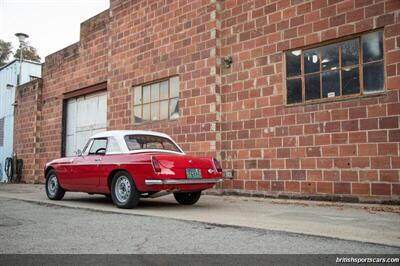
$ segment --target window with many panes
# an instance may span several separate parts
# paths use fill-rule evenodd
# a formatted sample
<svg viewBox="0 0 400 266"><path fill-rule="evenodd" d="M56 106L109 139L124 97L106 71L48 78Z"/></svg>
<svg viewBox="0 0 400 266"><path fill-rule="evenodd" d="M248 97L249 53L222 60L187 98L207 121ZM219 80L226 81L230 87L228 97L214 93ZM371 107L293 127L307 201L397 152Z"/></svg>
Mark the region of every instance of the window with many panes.
<svg viewBox="0 0 400 266"><path fill-rule="evenodd" d="M175 76L160 82L149 84L150 85L137 86L133 88L133 119L135 124L143 123L143 122L172 119L177 119L179 116L179 77Z"/></svg>
<svg viewBox="0 0 400 266"><path fill-rule="evenodd" d="M360 95L384 91L384 64L383 35L383 31L374 31L376 32L367 33L355 38L331 44L310 49L290 51L285 53L286 61L286 78L287 104L293 104L327 98L342 97L353 95Z"/></svg>

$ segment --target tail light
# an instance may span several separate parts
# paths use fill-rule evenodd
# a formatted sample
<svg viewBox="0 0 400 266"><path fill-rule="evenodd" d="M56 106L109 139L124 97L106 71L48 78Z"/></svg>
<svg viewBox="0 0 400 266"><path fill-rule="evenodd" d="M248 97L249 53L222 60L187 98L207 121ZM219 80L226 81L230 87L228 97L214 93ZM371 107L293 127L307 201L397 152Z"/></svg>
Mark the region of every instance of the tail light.
<svg viewBox="0 0 400 266"><path fill-rule="evenodd" d="M213 158L213 163L218 173L219 171L220 173L222 172L222 168L220 162L215 158Z"/></svg>
<svg viewBox="0 0 400 266"><path fill-rule="evenodd" d="M161 172L161 168L159 163L157 159L155 157L151 157L151 162L155 173L159 173Z"/></svg>

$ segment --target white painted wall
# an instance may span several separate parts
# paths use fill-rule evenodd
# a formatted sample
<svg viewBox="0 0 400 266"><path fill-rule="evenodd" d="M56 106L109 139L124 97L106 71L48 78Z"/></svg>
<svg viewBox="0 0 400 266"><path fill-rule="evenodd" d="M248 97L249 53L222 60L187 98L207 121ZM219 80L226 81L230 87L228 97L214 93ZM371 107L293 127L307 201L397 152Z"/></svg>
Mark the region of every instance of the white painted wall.
<svg viewBox="0 0 400 266"><path fill-rule="evenodd" d="M0 181L4 182L6 178L4 171L4 164L5 158L12 156L13 152L14 123L14 108L13 104L15 101L15 95L17 83L17 76L19 72L19 68L20 64L18 60L15 60L0 68L0 118L5 118L4 146L0 146ZM29 61L22 61L22 75L21 84L28 82L31 80L30 76L41 77L41 64Z"/></svg>

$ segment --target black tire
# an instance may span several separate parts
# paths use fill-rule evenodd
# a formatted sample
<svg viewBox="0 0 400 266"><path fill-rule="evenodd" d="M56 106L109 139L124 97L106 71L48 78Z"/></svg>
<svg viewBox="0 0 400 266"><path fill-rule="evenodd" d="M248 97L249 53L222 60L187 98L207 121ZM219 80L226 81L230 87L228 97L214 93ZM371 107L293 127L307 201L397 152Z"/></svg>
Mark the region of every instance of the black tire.
<svg viewBox="0 0 400 266"><path fill-rule="evenodd" d="M178 192L174 193L174 196L177 202L182 205L192 205L196 203L200 198L201 194L201 191L195 191L193 192Z"/></svg>
<svg viewBox="0 0 400 266"><path fill-rule="evenodd" d="M119 208L128 209L134 208L138 205L140 198L140 194L136 187L134 182L132 178L128 172L123 171L119 171L114 175L111 186L111 195L113 203ZM116 190L117 186L123 190L123 186L125 190L120 193L120 190ZM126 192L128 183L129 183L130 189L129 193ZM121 183L122 182L125 184L121 185Z"/></svg>
<svg viewBox="0 0 400 266"><path fill-rule="evenodd" d="M51 170L47 173L45 186L47 197L51 200L60 200L64 197L65 193L65 191L61 186L58 180L58 177L55 170Z"/></svg>

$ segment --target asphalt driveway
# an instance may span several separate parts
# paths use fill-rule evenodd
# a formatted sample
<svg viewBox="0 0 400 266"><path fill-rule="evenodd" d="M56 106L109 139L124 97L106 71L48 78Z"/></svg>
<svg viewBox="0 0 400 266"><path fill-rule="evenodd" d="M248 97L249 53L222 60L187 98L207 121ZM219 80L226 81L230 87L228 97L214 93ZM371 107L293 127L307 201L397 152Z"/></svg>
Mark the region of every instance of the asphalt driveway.
<svg viewBox="0 0 400 266"><path fill-rule="evenodd" d="M270 230L227 226L210 224L199 222L156 217L105 212L71 208L53 205L46 205L5 198L0 198L0 253L75 253L93 253L97 254L112 253L138 253L143 254L154 253L179 254L248 253L252 254L275 253L376 253L383 253L400 254L400 248L354 241L350 241ZM107 203L103 198L97 201Z"/></svg>
<svg viewBox="0 0 400 266"><path fill-rule="evenodd" d="M48 232L63 232L63 228L69 228L64 237L68 238L68 233L75 232L77 236L82 235L96 240L96 244L103 237L108 241L113 241L111 235L118 236L126 234L135 237L147 228L142 223L150 225L145 235L153 237L145 241L167 241L172 245L168 252L175 250L183 251L180 244L187 246L188 252L195 252L191 247L195 243L204 243L197 252L211 252L206 243L213 243L219 252L223 252L226 247L232 247L232 243L242 247L243 251L256 250L290 252L284 247L291 247L296 252L311 252L309 246L316 252L321 248L321 252L328 252L329 248L324 248L323 242L349 240L355 248L346 251L353 253L364 250L357 250L357 245L362 243L365 251L370 247L368 243L377 244L378 250L387 250L388 246L400 246L400 210L399 206L334 203L221 196L203 196L195 206L182 206L177 204L171 195L155 199L142 200L138 208L130 210L118 209L102 195L90 195L83 193L67 193L62 201L51 201L46 198L43 185L9 185L0 185L0 199L3 203L0 212L8 225L7 218L19 221L41 219L29 228L22 230L26 226L23 222L15 231L6 225L3 233L10 231L10 235L2 235L0 239L16 239L22 234L24 239L40 238L45 230L46 221L50 221ZM187 227L187 232L180 236L179 226ZM190 229L194 223L199 231L194 230L192 235ZM116 232L112 230L103 233L105 228L118 228ZM107 223L98 217L108 217ZM240 253L240 249L225 249ZM185 237L194 243L184 242ZM161 249L154 248L154 252L161 252ZM337 248L332 250L340 251L339 241ZM214 242L211 237L219 235ZM161 238L156 240L153 235L157 235ZM134 224L141 219L145 219L138 224ZM127 250L121 245L119 250ZM29 243L23 243L16 246L23 246ZM92 232L89 236L83 232ZM209 238L205 236L212 231ZM252 248L247 250L245 244ZM64 226L58 229L59 223ZM290 244L296 242L296 247Z"/></svg>

